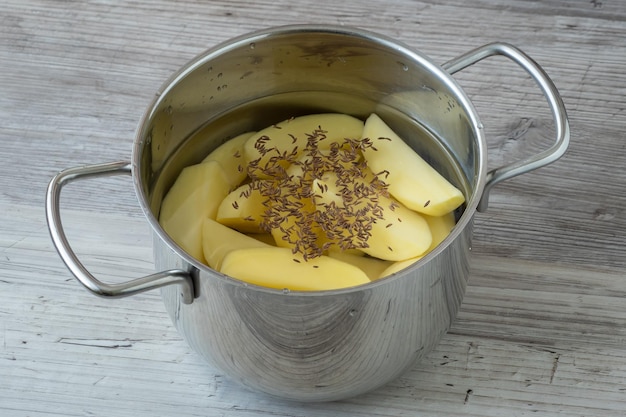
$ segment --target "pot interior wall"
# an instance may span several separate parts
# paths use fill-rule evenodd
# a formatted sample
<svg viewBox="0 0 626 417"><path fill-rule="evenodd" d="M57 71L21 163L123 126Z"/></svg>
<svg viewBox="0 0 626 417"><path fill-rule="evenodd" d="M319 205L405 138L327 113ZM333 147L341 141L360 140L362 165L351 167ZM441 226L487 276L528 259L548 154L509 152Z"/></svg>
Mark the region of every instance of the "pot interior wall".
<svg viewBox="0 0 626 417"><path fill-rule="evenodd" d="M364 119L374 111L380 116L419 153L465 193L469 205L474 197L481 160L476 117L467 100L452 80L438 67L422 56L387 40L368 33L349 31L344 33L317 29L306 30L301 28L262 33L232 41L207 52L178 73L162 89L139 129L133 158L140 175L140 192L153 215L157 218L161 200L182 168L198 162L224 141L246 131L257 130L290 117L318 112L341 112Z"/></svg>

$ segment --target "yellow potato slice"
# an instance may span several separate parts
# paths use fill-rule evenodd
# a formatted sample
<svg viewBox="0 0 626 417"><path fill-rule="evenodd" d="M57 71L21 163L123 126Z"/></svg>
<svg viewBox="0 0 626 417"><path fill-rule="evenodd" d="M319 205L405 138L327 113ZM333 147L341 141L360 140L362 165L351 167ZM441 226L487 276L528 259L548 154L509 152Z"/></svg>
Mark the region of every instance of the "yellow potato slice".
<svg viewBox="0 0 626 417"><path fill-rule="evenodd" d="M294 118L269 127L257 133L247 132L225 142L198 164L184 169L163 200L159 222L173 240L192 256L227 275L258 285L280 289L309 291L337 289L363 284L399 271L411 265L443 241L455 225L453 210L465 201L462 193L421 158L376 115L372 114L365 123L345 114L318 114ZM341 240L350 235L349 228L361 222L344 225L319 223L327 210L342 210L351 205L361 210L367 205L378 207L364 246L362 236L353 243L362 249L339 250ZM293 254L302 240L303 228L314 235L306 238L307 244L314 244L323 255L305 260L301 253ZM373 172L385 172L377 177L386 183L392 198L377 188L375 193L360 193L354 185L368 186L377 180ZM241 184L247 177L250 160L259 167L276 165L278 178L270 177L264 169L253 170L253 183ZM354 142L344 143L345 138L356 140L368 137L374 146L357 148ZM365 176L346 174L362 164L367 171ZM312 135L316 138L314 145L304 152ZM270 234L260 226L273 226ZM277 197L270 191L280 186ZM290 211L295 202L299 212ZM338 179L339 172L345 182L341 184ZM346 194L346 186L355 193ZM346 145L337 150L336 143ZM297 181L302 190L292 185ZM320 160L325 170L320 172Z"/></svg>
<svg viewBox="0 0 626 417"><path fill-rule="evenodd" d="M221 202L217 210L216 219L219 223L245 233L263 233L264 231L261 226L262 216L267 208L263 203L268 199L262 195L258 189L253 188L252 184L248 183L241 186L228 194Z"/></svg>
<svg viewBox="0 0 626 417"><path fill-rule="evenodd" d="M205 218L215 218L219 204L228 193L230 185L227 177L220 165L216 162L208 162L208 163L192 165L183 169L162 202L159 222L167 234L182 248L192 256L205 263L202 247L202 225Z"/></svg>
<svg viewBox="0 0 626 417"><path fill-rule="evenodd" d="M245 233L245 235L255 239L261 242L271 246L276 246L274 238L270 233Z"/></svg>
<svg viewBox="0 0 626 417"><path fill-rule="evenodd" d="M311 198L301 198L298 196L285 195L285 200L294 202L299 201L302 205L297 211L302 215L295 215L285 212L280 214L284 215L282 221L269 231L274 238L276 246L287 248L294 250L298 244L302 244L302 236L298 234L302 232L302 222L307 223L306 216L314 211L316 208L315 204ZM316 244L320 247L323 245L321 228L314 224L307 224L308 228L318 237Z"/></svg>
<svg viewBox="0 0 626 417"><path fill-rule="evenodd" d="M391 264L379 274L378 279L398 272L408 267L422 258L442 242L449 234L456 224L454 215L452 212L445 215L434 217L435 216L422 215L428 224L432 235L432 242L430 247L423 255L403 261L396 262Z"/></svg>
<svg viewBox="0 0 626 417"><path fill-rule="evenodd" d="M232 188L239 186L247 176L247 166L243 154L243 147L245 143L255 132L246 132L235 137L227 141L211 152L202 162L216 161L221 165L229 180Z"/></svg>
<svg viewBox="0 0 626 417"><path fill-rule="evenodd" d="M357 267L327 256L323 256L307 260L295 255L288 248L269 247L267 248L255 248L234 250L227 254L223 260L221 267L221 272L232 277L257 285L279 289L287 289L297 291L317 291L337 289L364 284L370 282L366 274Z"/></svg>
<svg viewBox="0 0 626 417"><path fill-rule="evenodd" d="M360 242L355 240L354 245L369 255L383 260L400 261L416 257L427 251L432 242L432 236L427 223L421 215L382 195L377 195L377 205L380 211L380 218L368 222L371 226L370 235L367 241L367 247L358 246ZM317 191L314 198L318 210L322 212L332 212L336 210L340 214L345 209L346 205L337 185L336 175L328 172L326 181L320 179L315 181ZM369 203L363 198L354 209L358 210ZM344 233L349 233L346 229Z"/></svg>
<svg viewBox="0 0 626 417"><path fill-rule="evenodd" d="M454 213L450 212L442 216L434 216L422 215L428 224L433 238L431 246L428 250L427 253L434 249L438 245L448 236L454 227L456 223Z"/></svg>
<svg viewBox="0 0 626 417"><path fill-rule="evenodd" d="M465 200L463 195L460 191L424 160L374 113L366 120L363 132L363 138L368 138L372 141L373 147L363 148L363 154L369 166L374 173L388 171L385 181L388 185L390 194L409 209L432 216L440 216L452 211L461 205Z"/></svg>
<svg viewBox="0 0 626 417"><path fill-rule="evenodd" d="M221 224L209 218L205 218L203 223L202 232L203 253L207 264L211 267L219 271L223 260L226 255L234 250L250 248L258 248L269 247L269 245L239 232Z"/></svg>
<svg viewBox="0 0 626 417"><path fill-rule="evenodd" d="M420 256L406 260L397 262L395 262L392 264L380 274L379 278L383 278L398 272L408 267L424 257Z"/></svg>
<svg viewBox="0 0 626 417"><path fill-rule="evenodd" d="M369 279L372 280L378 279L385 270L390 267L393 263L389 261L385 261L367 256L360 256L349 252L337 251L330 251L328 254L329 257L348 263L357 267L365 272Z"/></svg>
<svg viewBox="0 0 626 417"><path fill-rule="evenodd" d="M329 149L333 142L342 142L345 138L360 139L363 131L363 121L345 114L333 113L326 114L315 114L298 117L284 121L264 129L251 136L244 145L244 153L247 164L256 160L260 168L276 164L285 169L290 165L289 161L272 162L271 158L281 155L288 155L291 161L297 160L307 146L308 138L316 132L322 134L326 137L318 136L321 140L317 142L318 149ZM261 169L255 171L256 178L267 179L271 176Z"/></svg>
<svg viewBox="0 0 626 417"><path fill-rule="evenodd" d="M330 149L318 149L313 156L306 154L302 155L286 169L287 176L296 180L300 179L305 180L317 175L320 168L314 167L314 159L323 160L325 167L325 171L336 172L340 170L344 171L350 169L353 165L363 160L361 153L356 149L353 154L344 149L341 149L341 155L349 157L344 161L340 156L333 157Z"/></svg>

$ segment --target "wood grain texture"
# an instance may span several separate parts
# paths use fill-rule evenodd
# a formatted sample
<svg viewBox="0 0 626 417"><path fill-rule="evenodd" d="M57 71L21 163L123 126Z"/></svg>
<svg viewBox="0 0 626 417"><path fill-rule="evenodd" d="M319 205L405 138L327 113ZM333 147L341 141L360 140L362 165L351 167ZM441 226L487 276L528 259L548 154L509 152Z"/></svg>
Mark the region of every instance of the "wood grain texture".
<svg viewBox="0 0 626 417"><path fill-rule="evenodd" d="M78 1L6 0L0 12L0 275L0 416L341 416L622 416L626 411L626 292L623 275L626 264L626 142L623 135L626 116L626 3L614 0L486 1L315 1L294 0L212 1ZM136 125L160 84L193 56L222 41L255 29L291 23L328 23L361 27L396 38L441 63L486 42L508 41L523 49L547 70L561 92L570 116L572 140L568 153L554 165L500 184L492 193L489 211L477 215L470 284L457 320L437 349L412 371L379 391L343 402L307 405L283 402L243 390L192 353L172 327L157 292L114 301L91 297L69 274L53 248L45 224L43 199L48 180L59 170L76 165L129 159ZM118 178L68 186L63 195L63 211L71 241L89 268L102 279L124 281L153 271L150 233L137 206L130 179ZM454 75L476 106L488 136L491 167L535 153L552 141L553 121L542 96L527 76L505 59L493 58Z"/></svg>

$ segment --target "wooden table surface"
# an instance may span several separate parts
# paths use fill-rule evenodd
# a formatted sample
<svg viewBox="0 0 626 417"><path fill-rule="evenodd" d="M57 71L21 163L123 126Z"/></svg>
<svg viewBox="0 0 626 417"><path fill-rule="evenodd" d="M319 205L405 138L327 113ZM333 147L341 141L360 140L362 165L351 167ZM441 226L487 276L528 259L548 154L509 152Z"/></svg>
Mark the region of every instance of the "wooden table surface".
<svg viewBox="0 0 626 417"><path fill-rule="evenodd" d="M293 0L209 1L96 0L78 1L4 0L0 13L0 416L520 416L620 416L626 414L626 209L626 3L615 0L477 1L315 1ZM533 57L554 80L568 109L573 137L567 154L555 164L504 183L493 190L489 211L477 214L469 286L457 319L436 350L410 372L382 389L350 400L316 404L289 403L242 389L191 351L172 326L157 292L116 300L97 299L82 288L63 265L50 240L43 210L46 185L54 173L71 166L129 159L136 126L158 87L178 68L202 51L231 37L265 27L292 23L327 23L360 27L394 37L442 63L486 42L509 41ZM128 177L75 183L64 190L62 208L70 240L87 266L105 281L120 282L153 271L150 230L141 213ZM520 69L502 58L493 58L454 75L477 107L488 136L490 167L537 153L552 142L553 121L541 93Z"/></svg>

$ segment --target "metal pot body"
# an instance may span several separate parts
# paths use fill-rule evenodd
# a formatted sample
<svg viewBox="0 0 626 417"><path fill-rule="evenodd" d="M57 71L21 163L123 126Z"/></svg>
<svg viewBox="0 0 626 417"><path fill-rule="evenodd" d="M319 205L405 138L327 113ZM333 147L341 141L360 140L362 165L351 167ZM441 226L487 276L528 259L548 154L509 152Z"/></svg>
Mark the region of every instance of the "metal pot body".
<svg viewBox="0 0 626 417"><path fill-rule="evenodd" d="M461 303L467 283L471 225L467 225L436 257L418 267L409 269L391 278L349 291L311 294L263 290L252 286L241 285L202 268L195 270L196 299L190 304L184 304L176 287L169 286L162 289L164 303L176 327L191 347L227 375L250 388L288 399L304 401L323 401L347 398L372 390L394 379L415 365L423 356L431 351L449 328ZM186 267L179 254L168 248L158 236L155 248L157 263L160 268Z"/></svg>
<svg viewBox="0 0 626 417"><path fill-rule="evenodd" d="M454 319L466 288L473 213L484 182L483 142L475 113L450 76L422 56L386 39L354 30L290 27L256 34L227 43L198 58L163 88L139 131L134 154L140 190L155 231L154 247L157 270L177 268L193 271L196 300L184 305L176 287L162 288L163 299L173 321L190 346L218 368L248 387L285 398L308 401L333 400L353 396L373 389L399 376L435 347ZM440 249L417 265L389 278L361 287L336 292L302 293L264 289L235 281L187 258L156 224L161 198L183 167L196 162L228 137L249 130L256 130L300 113L341 112L363 118L375 111L467 194L469 200L455 232ZM210 133L197 136L192 135L199 130Z"/></svg>
<svg viewBox="0 0 626 417"><path fill-rule="evenodd" d="M382 386L408 370L433 349L450 326L460 307L468 279L473 220L476 210L486 208L488 190L497 182L553 162L565 152L569 137L567 118L557 90L542 69L522 52L507 44L488 44L440 66L402 44L368 31L334 26L288 26L265 30L228 41L198 56L162 85L137 128L131 163L121 162L71 168L53 177L47 192L46 213L53 242L70 271L88 289L99 296L122 297L161 287L163 301L173 323L192 348L227 375L250 388L283 398L304 401L327 401L351 397ZM322 292L281 291L254 286L218 273L185 253L158 225L160 202L183 167L196 163L230 137L246 131L257 130L290 117L321 112L341 112L364 118L374 111L430 163L466 194L466 204L457 211L457 226L438 247L415 264L391 276L358 287ZM139 202L153 230L156 274L120 284L105 284L89 273L72 250L63 231L59 209L61 186L75 179L120 173L132 175ZM488 171L482 126L472 104L450 74L492 55L504 55L519 64L539 84L553 112L557 132L555 145L532 158Z"/></svg>

